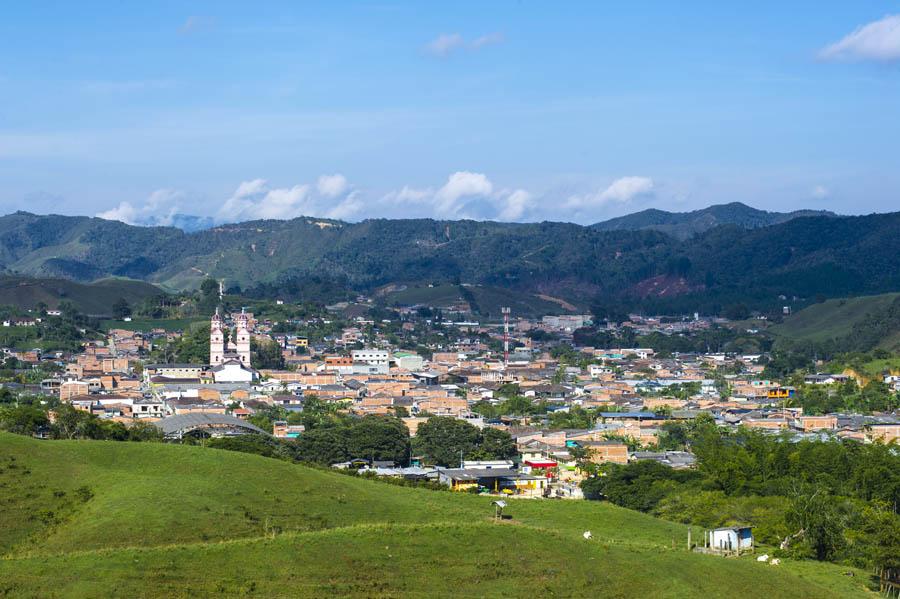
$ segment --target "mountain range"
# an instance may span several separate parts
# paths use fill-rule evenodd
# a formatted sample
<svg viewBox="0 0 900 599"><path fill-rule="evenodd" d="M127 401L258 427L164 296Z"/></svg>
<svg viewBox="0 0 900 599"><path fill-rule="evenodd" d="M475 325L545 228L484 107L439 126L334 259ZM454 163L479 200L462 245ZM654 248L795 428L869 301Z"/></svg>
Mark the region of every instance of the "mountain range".
<svg viewBox="0 0 900 599"><path fill-rule="evenodd" d="M653 209L649 209L594 224L593 228L600 230L658 230L683 240L718 226L730 224L749 229L783 223L798 217L817 216L837 216L830 211L801 210L784 213L767 211L756 209L739 202L733 202L682 213Z"/></svg>
<svg viewBox="0 0 900 599"><path fill-rule="evenodd" d="M283 221L264 220L219 226L191 233L172 227L140 227L96 218L18 213L0 217L0 267L13 274L90 281L112 276L139 279L170 289L195 289L206 276L224 279L228 288L286 290L302 294L305 282L313 281L318 289L328 286L358 291L374 291L389 285L446 282L483 285L558 298L582 308L598 303L638 306L651 311L713 312L733 303L768 308L817 298L900 291L900 212L849 217L799 216L766 227L748 219L739 224L721 224L685 239L653 229L630 230L550 222L518 224L496 222L376 219L355 223L306 217Z"/></svg>

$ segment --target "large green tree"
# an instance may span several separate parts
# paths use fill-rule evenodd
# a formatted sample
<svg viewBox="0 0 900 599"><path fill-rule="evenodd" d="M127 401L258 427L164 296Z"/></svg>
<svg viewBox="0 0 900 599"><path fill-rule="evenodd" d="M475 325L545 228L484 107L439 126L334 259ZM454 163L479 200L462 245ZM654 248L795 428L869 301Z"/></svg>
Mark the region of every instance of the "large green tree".
<svg viewBox="0 0 900 599"><path fill-rule="evenodd" d="M478 448L480 440L480 432L478 428L465 421L450 417L437 417L433 416L419 426L416 435L414 447L416 452L421 454L429 461L438 465L454 467L458 466L461 460Z"/></svg>
<svg viewBox="0 0 900 599"><path fill-rule="evenodd" d="M377 461L390 461L405 465L409 463L410 449L410 442L409 431L403 422L397 417L369 415L356 420L349 428L347 432L347 447L352 458L360 458L373 459Z"/></svg>

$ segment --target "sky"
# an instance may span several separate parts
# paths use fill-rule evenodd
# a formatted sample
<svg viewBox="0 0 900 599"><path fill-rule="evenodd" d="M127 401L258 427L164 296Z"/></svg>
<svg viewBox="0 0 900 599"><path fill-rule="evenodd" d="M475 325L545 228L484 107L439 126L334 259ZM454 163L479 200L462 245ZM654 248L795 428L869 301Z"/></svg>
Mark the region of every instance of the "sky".
<svg viewBox="0 0 900 599"><path fill-rule="evenodd" d="M310 216L344 219L433 217L590 223L652 207L679 212L736 200L766 210L825 209L849 215L900 210L900 0L843 0L737 3L716 1L464 2L183 2L26 2L5 4L0 22L0 211L96 215L137 224L170 224L177 213L209 217L218 222Z"/></svg>

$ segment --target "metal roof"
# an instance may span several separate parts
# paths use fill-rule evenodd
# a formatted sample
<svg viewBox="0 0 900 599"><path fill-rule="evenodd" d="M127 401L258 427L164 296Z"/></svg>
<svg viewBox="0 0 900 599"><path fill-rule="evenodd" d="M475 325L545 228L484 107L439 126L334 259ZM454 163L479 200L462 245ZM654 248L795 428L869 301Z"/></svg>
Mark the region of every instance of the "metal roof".
<svg viewBox="0 0 900 599"><path fill-rule="evenodd" d="M207 427L230 427L242 429L252 432L266 434L263 430L248 422L228 415L208 413L189 413L169 417L160 420L155 423L163 432L165 436Z"/></svg>

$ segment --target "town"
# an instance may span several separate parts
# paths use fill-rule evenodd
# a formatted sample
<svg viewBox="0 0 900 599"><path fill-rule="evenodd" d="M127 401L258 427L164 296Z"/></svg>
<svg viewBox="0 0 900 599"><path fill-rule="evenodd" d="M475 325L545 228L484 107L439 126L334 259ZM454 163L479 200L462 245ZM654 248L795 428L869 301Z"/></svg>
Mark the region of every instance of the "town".
<svg viewBox="0 0 900 599"><path fill-rule="evenodd" d="M299 459L364 474L440 484L453 490L532 498L582 498L582 480L596 474L599 466L650 461L675 469L691 469L697 460L678 432L698 421L709 421L721 429L749 428L774 437L823 440L831 438L888 444L900 438L900 420L896 413L900 376L888 374L864 380L859 373L827 372L771 377L767 352L669 351L665 342L734 329L728 318L691 316L676 318L625 315L596 324L597 315L571 314L526 318L502 307L499 319L480 321L462 300L441 310L422 305L376 308L370 298L315 308L278 299L257 302L262 315L237 305L243 298L224 296L224 286L208 285L206 306L218 304L206 322L200 316L184 330L123 315L108 321L104 336L84 341L78 352L3 349L7 364L16 364L3 388L7 398L46 413L46 418L27 416L30 435L49 438L62 408L125 431L153 427L164 440L195 443L252 434L319 449ZM382 446L356 446L322 437L322 421L351 423L369 417L396 418L400 439L388 437ZM817 404L811 399L839 397L848 392L878 394L881 400L860 411L834 401ZM44 310L32 317L9 317L3 325L14 331L62 318L60 310ZM588 344L584 341L662 339L655 347ZM429 443L422 432L443 440Z"/></svg>

